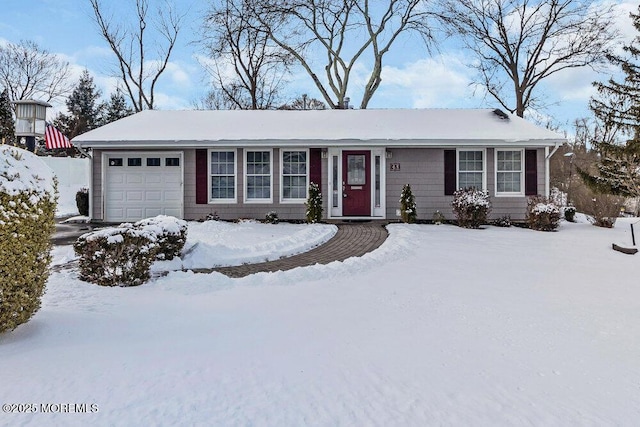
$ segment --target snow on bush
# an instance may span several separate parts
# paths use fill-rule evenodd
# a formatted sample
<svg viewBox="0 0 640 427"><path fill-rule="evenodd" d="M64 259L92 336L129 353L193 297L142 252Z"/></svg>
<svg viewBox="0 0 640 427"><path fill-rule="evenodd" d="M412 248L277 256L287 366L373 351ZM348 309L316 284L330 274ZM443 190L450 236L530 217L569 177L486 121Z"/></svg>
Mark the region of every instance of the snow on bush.
<svg viewBox="0 0 640 427"><path fill-rule="evenodd" d="M401 218L403 222L408 223L415 223L417 218L417 209L414 196L412 192L411 188L409 184L405 184L402 190L400 200L400 204Z"/></svg>
<svg viewBox="0 0 640 427"><path fill-rule="evenodd" d="M160 260L171 260L175 257L179 257L187 239L187 231L188 227L187 222L171 216L160 215L155 217L144 219L135 223L133 227L152 232L156 237L158 248L156 258Z"/></svg>
<svg viewBox="0 0 640 427"><path fill-rule="evenodd" d="M95 231L80 236L74 244L74 250L79 257L80 279L105 286L137 286L149 280L151 264L157 259L170 260L180 255L186 241L187 233L187 222L174 217L161 215L156 217L141 220L134 224L124 223L119 226Z"/></svg>
<svg viewBox="0 0 640 427"><path fill-rule="evenodd" d="M51 243L50 238L55 228L54 218L57 198L56 181L52 170L32 153L15 147L1 145L0 150L0 332L13 329L30 319L40 306L40 302L49 273Z"/></svg>
<svg viewBox="0 0 640 427"><path fill-rule="evenodd" d="M561 216L560 208L553 202L549 199L542 196L535 196L528 199L527 207L527 222L530 229L542 231L552 231L558 228L560 222Z"/></svg>
<svg viewBox="0 0 640 427"><path fill-rule="evenodd" d="M460 227L471 228L478 228L487 222L487 217L491 210L491 205L488 191L484 190L479 190L475 188L464 188L454 192L452 204L453 212L456 217Z"/></svg>
<svg viewBox="0 0 640 427"><path fill-rule="evenodd" d="M132 224L122 224L121 226L98 230L84 234L78 238L74 244L74 250L79 257L79 279L105 286L137 286L148 280L150 276L150 267L155 259L158 248L156 236L152 231L133 228Z"/></svg>

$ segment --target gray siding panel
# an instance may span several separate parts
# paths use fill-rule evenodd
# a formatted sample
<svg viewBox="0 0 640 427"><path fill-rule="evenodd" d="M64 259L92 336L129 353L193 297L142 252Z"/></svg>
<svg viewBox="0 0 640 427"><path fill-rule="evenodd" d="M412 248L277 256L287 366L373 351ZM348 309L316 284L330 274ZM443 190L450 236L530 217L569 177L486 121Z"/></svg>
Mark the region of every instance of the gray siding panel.
<svg viewBox="0 0 640 427"><path fill-rule="evenodd" d="M387 202L386 215L389 220L397 219L398 202L403 185L409 183L415 196L419 220L431 220L435 212L439 211L448 219L455 219L451 208L452 196L444 196L444 149L436 148L410 148L396 149L388 149L392 154L392 158L388 160L386 173L387 181ZM491 202L493 207L489 219L496 219L508 215L513 220L521 221L525 219L527 196L495 197L495 157L493 148L486 148L486 180ZM544 149L538 149L538 190L540 194L544 194L545 188L545 172ZM400 163L400 171L390 171L389 163Z"/></svg>
<svg viewBox="0 0 640 427"><path fill-rule="evenodd" d="M237 203L219 203L195 204L195 187L196 183L195 170L195 150L185 150L184 155L185 160L184 217L188 220L195 220L204 219L207 215L214 214L225 220L232 220L242 218L264 219L267 213L271 211L277 212L279 218L285 220L304 220L306 209L304 203L280 203L280 180L279 176L280 166L280 149L272 149L273 161L272 188L273 203L244 203L244 149L237 149L237 180L236 185ZM322 165L323 177L323 189L326 185L326 159L323 159Z"/></svg>
<svg viewBox="0 0 640 427"><path fill-rule="evenodd" d="M410 184L416 199L419 220L431 220L435 212L439 211L448 219L454 219L451 207L452 196L444 196L444 148L388 148L391 156L386 163L386 219L391 220L399 219L395 212L399 209L399 197L404 184ZM216 214L222 219L231 220L241 218L263 219L268 212L276 211L281 219L292 220L304 220L306 209L304 203L291 204L279 202L280 192L280 149L273 148L273 203L266 204L254 203L244 203L244 149L237 149L237 203L225 204L212 203L206 204L196 204L195 149L183 149L184 193L184 218L190 220L200 220L211 214ZM494 149L489 147L486 151L486 178L493 208L490 218L494 219L508 215L514 220L521 220L525 219L526 203L526 196L508 197L495 197L495 164ZM92 162L93 169L92 216L94 220L101 220L103 216L102 150L94 150ZM327 217L330 192L327 192L328 176L328 159L322 157L321 164L322 175L321 190L323 195L324 217ZM538 169L538 193L545 194L545 149L539 148L537 157ZM390 171L390 163L400 163L400 171Z"/></svg>

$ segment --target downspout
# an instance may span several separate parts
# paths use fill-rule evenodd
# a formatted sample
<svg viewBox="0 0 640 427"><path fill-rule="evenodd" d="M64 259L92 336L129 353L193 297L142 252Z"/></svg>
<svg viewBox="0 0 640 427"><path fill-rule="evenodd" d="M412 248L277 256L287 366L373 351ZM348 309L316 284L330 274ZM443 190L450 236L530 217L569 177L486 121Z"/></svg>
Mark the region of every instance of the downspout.
<svg viewBox="0 0 640 427"><path fill-rule="evenodd" d="M550 159L556 152L560 148L560 143L556 142L552 152L549 154L549 146L545 147L545 197L549 198L550 194Z"/></svg>

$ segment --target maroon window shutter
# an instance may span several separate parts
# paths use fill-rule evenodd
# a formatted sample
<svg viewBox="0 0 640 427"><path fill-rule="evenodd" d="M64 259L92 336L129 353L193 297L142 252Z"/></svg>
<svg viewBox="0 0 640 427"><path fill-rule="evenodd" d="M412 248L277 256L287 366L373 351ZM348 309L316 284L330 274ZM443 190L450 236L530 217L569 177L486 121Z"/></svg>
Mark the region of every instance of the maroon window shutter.
<svg viewBox="0 0 640 427"><path fill-rule="evenodd" d="M444 195L453 195L456 190L456 150L444 150Z"/></svg>
<svg viewBox="0 0 640 427"><path fill-rule="evenodd" d="M309 163L309 181L315 183L319 186L321 186L321 148L311 148L309 151L310 156Z"/></svg>
<svg viewBox="0 0 640 427"><path fill-rule="evenodd" d="M196 204L208 204L208 180L207 176L208 170L208 158L206 149L196 149L196 163L195 167L196 175Z"/></svg>
<svg viewBox="0 0 640 427"><path fill-rule="evenodd" d="M538 186L537 179L537 150L525 150L525 195L537 195L538 191L537 186Z"/></svg>

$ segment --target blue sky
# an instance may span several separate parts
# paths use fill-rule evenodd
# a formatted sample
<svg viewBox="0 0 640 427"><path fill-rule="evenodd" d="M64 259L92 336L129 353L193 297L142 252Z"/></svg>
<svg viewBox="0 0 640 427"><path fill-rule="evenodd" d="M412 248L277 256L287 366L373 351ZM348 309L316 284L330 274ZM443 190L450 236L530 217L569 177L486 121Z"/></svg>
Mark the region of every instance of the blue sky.
<svg viewBox="0 0 640 427"><path fill-rule="evenodd" d="M429 54L418 37L406 37L397 41L386 58L382 76L383 82L370 103L368 108L460 108L497 107L497 102L483 96L482 90L473 89L473 71L466 66L473 60L460 46L450 41ZM112 77L113 57L106 44L100 37L87 0L1 0L2 10L0 17L0 43L34 40L43 48L60 56L71 64L76 81L83 69L88 69L97 85L106 95L114 89L116 80ZM203 0L180 0L176 2L186 16L176 49L168 68L160 81L156 92L157 106L162 109L190 109L207 91L206 75L196 59L198 48L193 42L197 37L202 10L207 6ZM543 117L548 116L568 131L573 119L588 116L587 102L593 91L591 82L608 78L607 74L598 74L588 69L576 69L559 73L545 82L542 94L553 104L539 113ZM637 1L619 0L616 2L620 17L617 26L627 40L636 35L628 15L629 11L637 11ZM293 98L304 93L320 98L306 74L299 70L287 85L287 93ZM131 8L132 0L109 0L104 2L110 11ZM358 105L360 97L355 85L350 96ZM54 106L52 113L65 107L59 104ZM366 72L366 64L359 64L359 69Z"/></svg>

